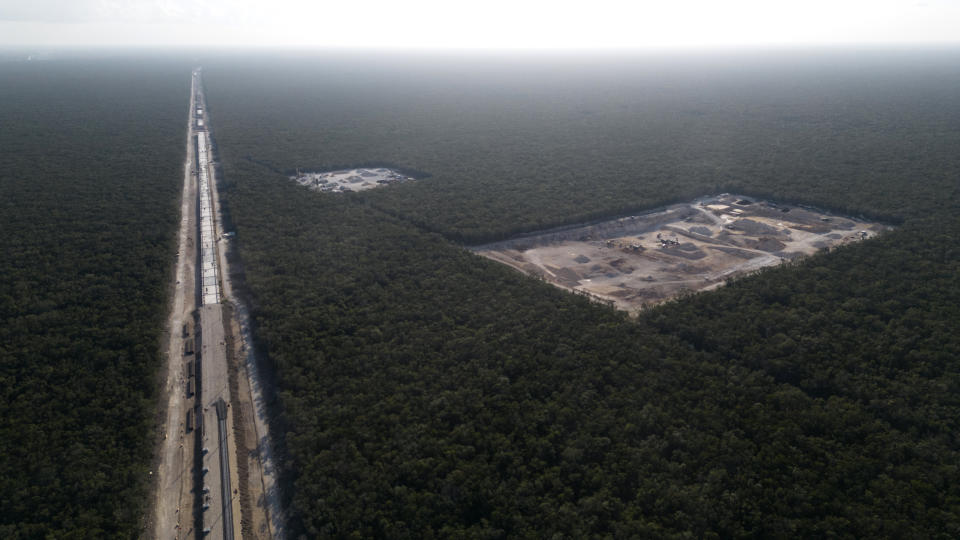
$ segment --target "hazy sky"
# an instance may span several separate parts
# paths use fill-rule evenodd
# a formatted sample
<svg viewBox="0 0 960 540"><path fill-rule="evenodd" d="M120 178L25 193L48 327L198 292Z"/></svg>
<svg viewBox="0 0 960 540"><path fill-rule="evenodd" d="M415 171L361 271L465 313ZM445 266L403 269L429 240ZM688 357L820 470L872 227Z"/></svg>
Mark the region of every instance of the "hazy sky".
<svg viewBox="0 0 960 540"><path fill-rule="evenodd" d="M686 48L708 46L873 44L960 44L960 0L492 0L0 0L0 45L177 45L370 47L537 48Z"/></svg>

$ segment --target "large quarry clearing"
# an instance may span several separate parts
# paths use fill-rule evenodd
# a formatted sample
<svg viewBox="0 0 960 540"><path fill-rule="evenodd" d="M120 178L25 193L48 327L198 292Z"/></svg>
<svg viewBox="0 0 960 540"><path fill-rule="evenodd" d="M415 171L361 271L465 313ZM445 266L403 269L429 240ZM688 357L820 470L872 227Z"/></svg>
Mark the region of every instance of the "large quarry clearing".
<svg viewBox="0 0 960 540"><path fill-rule="evenodd" d="M834 215L808 208L777 204L731 194L722 194L664 208L652 212L604 222L537 233L474 248L479 254L539 277L557 286L583 294L631 312L665 301L682 293L707 290L721 285L730 278L845 243L864 240L889 229L885 225Z"/></svg>
<svg viewBox="0 0 960 540"><path fill-rule="evenodd" d="M389 168L359 168L325 172L302 172L298 170L297 175L290 178L302 185L321 192L346 192L361 191L414 180L414 179Z"/></svg>

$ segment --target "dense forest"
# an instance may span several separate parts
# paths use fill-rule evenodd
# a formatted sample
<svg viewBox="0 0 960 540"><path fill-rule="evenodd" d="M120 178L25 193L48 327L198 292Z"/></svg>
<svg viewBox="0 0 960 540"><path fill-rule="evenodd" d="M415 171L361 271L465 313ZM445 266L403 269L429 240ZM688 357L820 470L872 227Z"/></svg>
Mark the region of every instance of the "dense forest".
<svg viewBox="0 0 960 540"><path fill-rule="evenodd" d="M737 57L529 59L329 57L217 59L204 63L208 100L224 174L223 195L235 228L259 342L277 378L284 465L295 528L309 537L461 538L544 537L955 537L960 535L960 425L960 221L957 217L960 182L960 62L955 51L877 52ZM457 245L547 226L616 214L725 189L880 217L900 225L896 232L756 274L727 287L648 310L635 320L482 259ZM284 172L384 163L419 172L421 181L362 194L324 196L293 185Z"/></svg>
<svg viewBox="0 0 960 540"><path fill-rule="evenodd" d="M0 64L0 310L0 538L132 538L140 535L153 448L160 341L170 266L174 253L189 85L189 67L143 58L79 59Z"/></svg>
<svg viewBox="0 0 960 540"><path fill-rule="evenodd" d="M366 195L374 205L455 240L477 243L523 231L653 207L710 192L733 190L894 220L958 200L956 142L960 113L956 106L960 75L955 68L956 54L891 53L725 57L532 59L516 60L436 58L384 59L339 55L328 58L252 58L208 72L211 89L222 89L210 107L228 112L217 119L232 159L252 159L276 171L321 170L356 164L392 164L429 176L426 181Z"/></svg>
<svg viewBox="0 0 960 540"><path fill-rule="evenodd" d="M294 530L308 537L837 537L960 537L960 307L960 56L947 50L702 57L417 57L338 54L216 56L203 63L210 111L225 180L222 187L261 347L276 379L279 441ZM5 538L136 537L147 500L166 285L175 244L190 66L168 58L0 63L0 536ZM716 291L674 301L632 319L476 256L461 246L538 228L619 214L718 191L734 191L876 217L899 225L886 236L758 273ZM396 165L420 181L353 195L320 195L286 180L287 171L367 164Z"/></svg>

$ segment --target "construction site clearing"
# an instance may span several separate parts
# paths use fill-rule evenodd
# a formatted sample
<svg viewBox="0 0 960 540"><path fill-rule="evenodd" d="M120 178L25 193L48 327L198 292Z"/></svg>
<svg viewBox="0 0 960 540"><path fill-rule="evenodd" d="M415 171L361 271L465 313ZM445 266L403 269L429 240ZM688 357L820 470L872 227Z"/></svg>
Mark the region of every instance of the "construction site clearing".
<svg viewBox="0 0 960 540"><path fill-rule="evenodd" d="M663 208L647 213L603 222L536 233L472 248L479 254L566 289L629 312L635 312L685 293L714 289L734 277L846 243L866 240L891 228L885 225L831 214L810 208L779 204L731 194L723 194Z"/></svg>
<svg viewBox="0 0 960 540"><path fill-rule="evenodd" d="M407 182L414 179L389 168L359 168L324 172L304 172L298 171L291 179L302 185L321 192L345 192L362 191L392 184Z"/></svg>

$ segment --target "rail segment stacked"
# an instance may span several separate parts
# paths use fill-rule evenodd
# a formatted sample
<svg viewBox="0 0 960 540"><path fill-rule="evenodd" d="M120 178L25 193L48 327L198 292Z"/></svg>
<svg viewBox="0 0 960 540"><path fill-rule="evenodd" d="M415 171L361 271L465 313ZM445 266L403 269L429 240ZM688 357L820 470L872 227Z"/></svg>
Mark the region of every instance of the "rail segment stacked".
<svg viewBox="0 0 960 540"><path fill-rule="evenodd" d="M209 163L209 148L208 133L204 131L197 131L197 153L199 186L200 212L201 266L202 277L201 298L201 305L216 304L220 303L219 276L216 249L216 232L214 220L214 210L212 202Z"/></svg>

